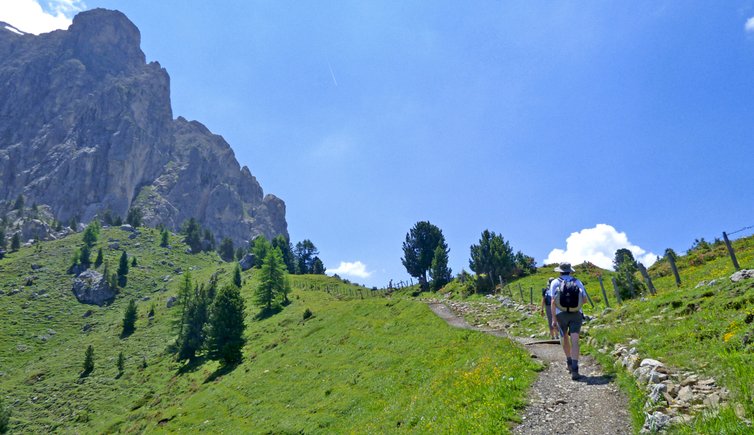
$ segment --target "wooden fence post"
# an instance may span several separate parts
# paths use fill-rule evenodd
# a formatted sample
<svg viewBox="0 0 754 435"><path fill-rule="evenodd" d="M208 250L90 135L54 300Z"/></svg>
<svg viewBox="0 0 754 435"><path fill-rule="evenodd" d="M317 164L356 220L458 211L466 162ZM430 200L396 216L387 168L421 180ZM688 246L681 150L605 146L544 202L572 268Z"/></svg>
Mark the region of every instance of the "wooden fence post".
<svg viewBox="0 0 754 435"><path fill-rule="evenodd" d="M736 271L739 271L740 269L735 253L729 240L726 232L723 232L724 241Z"/></svg>
<svg viewBox="0 0 754 435"><path fill-rule="evenodd" d="M601 288L601 290L606 307L610 307L608 299L604 286L604 285L601 274L600 276L599 274L598 279L599 283Z"/></svg>
<svg viewBox="0 0 754 435"><path fill-rule="evenodd" d="M648 273L646 268L642 263L638 263L638 266L643 277L649 289L651 294L654 295L656 294L656 290Z"/></svg>
<svg viewBox="0 0 754 435"><path fill-rule="evenodd" d="M674 256L671 254L666 253L666 257L668 260L673 273L675 278L675 280L677 287L681 287L681 280L675 261Z"/></svg>
<svg viewBox="0 0 754 435"><path fill-rule="evenodd" d="M530 304L533 305L533 287L530 287Z"/></svg>
<svg viewBox="0 0 754 435"><path fill-rule="evenodd" d="M612 277L612 282L614 289L615 294L618 304L620 304L623 302L622 301L618 287L616 282L615 277Z"/></svg>
<svg viewBox="0 0 754 435"><path fill-rule="evenodd" d="M518 286L521 298L522 303L524 303L525 302L523 294L522 288L519 282Z"/></svg>

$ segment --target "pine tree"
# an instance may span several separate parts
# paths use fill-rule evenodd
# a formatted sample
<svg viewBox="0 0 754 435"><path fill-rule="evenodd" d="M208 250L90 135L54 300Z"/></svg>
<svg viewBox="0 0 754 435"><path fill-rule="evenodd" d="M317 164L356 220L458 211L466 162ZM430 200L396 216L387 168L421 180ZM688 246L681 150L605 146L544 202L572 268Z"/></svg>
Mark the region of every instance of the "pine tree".
<svg viewBox="0 0 754 435"><path fill-rule="evenodd" d="M210 357L214 359L222 359L225 364L230 365L241 362L242 357L241 349L244 343L243 335L244 329L244 302L240 293L240 289L232 285L227 285L219 289L211 309L208 340L208 346Z"/></svg>
<svg viewBox="0 0 754 435"><path fill-rule="evenodd" d="M4 250L5 249L7 244L5 236L5 232L3 228L0 228L0 250Z"/></svg>
<svg viewBox="0 0 754 435"><path fill-rule="evenodd" d="M427 280L427 274L430 268L436 247L440 245L447 249L447 244L440 228L427 221L419 221L409 231L406 236L403 244L403 248L404 255L401 259L402 263L410 275L418 279L422 290L426 290Z"/></svg>
<svg viewBox="0 0 754 435"><path fill-rule="evenodd" d="M259 273L259 278L260 282L255 291L255 302L258 306L262 306L269 311L273 304L279 295L283 295L285 291L285 266L282 260L282 255L279 249L275 248L269 251L263 261L262 267Z"/></svg>
<svg viewBox="0 0 754 435"><path fill-rule="evenodd" d="M448 283L449 283L452 278L452 272L448 265L448 256L449 248L438 245L435 250L430 270L430 275L432 279L431 288L434 291L438 291Z"/></svg>
<svg viewBox="0 0 754 435"><path fill-rule="evenodd" d="M121 351L118 356L117 365L118 374L119 376L123 374L124 370L125 359L122 351Z"/></svg>
<svg viewBox="0 0 754 435"><path fill-rule="evenodd" d="M137 308L135 300L131 299L125 311L122 326L122 331L121 336L125 337L131 334L135 331L135 324L137 317Z"/></svg>
<svg viewBox="0 0 754 435"><path fill-rule="evenodd" d="M127 275L128 273L129 268L128 263L128 257L126 252L124 249L120 258L119 265L117 272L118 277L122 277Z"/></svg>
<svg viewBox="0 0 754 435"><path fill-rule="evenodd" d="M270 244L264 236L257 236L253 241L251 250L254 257L255 262L254 267L261 268L264 260L271 248Z"/></svg>
<svg viewBox="0 0 754 435"><path fill-rule="evenodd" d="M86 350L85 354L85 358L83 366L83 372L80 376L84 377L88 376L94 369L94 353L93 346L89 345Z"/></svg>
<svg viewBox="0 0 754 435"><path fill-rule="evenodd" d="M313 266L314 258L320 253L311 240L306 239L297 243L293 251L296 269L296 273L301 274L309 274L313 273Z"/></svg>
<svg viewBox="0 0 754 435"><path fill-rule="evenodd" d="M242 281L241 268L239 263L236 263L233 274L233 283L236 287L241 288L242 286Z"/></svg>
<svg viewBox="0 0 754 435"><path fill-rule="evenodd" d="M136 267L137 265L137 260L135 256L132 259L131 263L131 267Z"/></svg>
<svg viewBox="0 0 754 435"><path fill-rule="evenodd" d="M296 272L296 262L291 244L286 237L282 235L278 235L273 239L271 243L272 247L279 248L282 254L282 257L288 271L288 272L292 274Z"/></svg>
<svg viewBox="0 0 754 435"><path fill-rule="evenodd" d="M132 207L128 212L126 222L135 228L141 226L142 222L142 218L143 214L141 208L137 207Z"/></svg>
<svg viewBox="0 0 754 435"><path fill-rule="evenodd" d="M314 274L324 275L326 270L322 261L317 255L313 260L311 273Z"/></svg>
<svg viewBox="0 0 754 435"><path fill-rule="evenodd" d="M83 242L89 247L93 247L96 243L98 239L100 231L100 227L99 222L95 219L86 227L82 236Z"/></svg>
<svg viewBox="0 0 754 435"><path fill-rule="evenodd" d="M80 248L79 253L79 260L80 264L86 268L90 267L91 261L91 252L90 248L86 245L85 245Z"/></svg>
<svg viewBox="0 0 754 435"><path fill-rule="evenodd" d="M225 237L221 242L218 249L218 252L220 256L224 261L229 262L233 260L234 256L234 250L233 241L229 238Z"/></svg>
<svg viewBox="0 0 754 435"><path fill-rule="evenodd" d="M19 233L18 232L13 235L13 236L11 240L11 251L15 251L14 252L19 250L21 246L20 237Z"/></svg>
<svg viewBox="0 0 754 435"><path fill-rule="evenodd" d="M97 256L94 264L96 269L97 268L103 263L104 259L102 248L99 248L98 251Z"/></svg>
<svg viewBox="0 0 754 435"><path fill-rule="evenodd" d="M179 302L181 305L181 319L185 319L190 305L193 294L193 290L190 272L185 272L178 295ZM184 323L182 320L179 326L179 337L183 337L184 327Z"/></svg>
<svg viewBox="0 0 754 435"><path fill-rule="evenodd" d="M184 315L182 321L183 325L182 332L177 341L179 348L178 359L181 360L195 358L197 352L204 346L206 338L206 330L205 326L208 320L210 301L208 297L207 290L202 286L194 289L194 294Z"/></svg>
<svg viewBox="0 0 754 435"><path fill-rule="evenodd" d="M167 229L163 229L161 232L161 240L160 245L161 247L165 247L169 246L169 233Z"/></svg>
<svg viewBox="0 0 754 435"><path fill-rule="evenodd" d="M202 243L201 242L201 229L198 223L195 218L191 218L183 224L183 233L185 237L185 242L191 249L194 254L201 252Z"/></svg>
<svg viewBox="0 0 754 435"><path fill-rule="evenodd" d="M211 251L215 249L216 242L213 233L208 229L204 229L204 239L207 243L207 245L205 251Z"/></svg>

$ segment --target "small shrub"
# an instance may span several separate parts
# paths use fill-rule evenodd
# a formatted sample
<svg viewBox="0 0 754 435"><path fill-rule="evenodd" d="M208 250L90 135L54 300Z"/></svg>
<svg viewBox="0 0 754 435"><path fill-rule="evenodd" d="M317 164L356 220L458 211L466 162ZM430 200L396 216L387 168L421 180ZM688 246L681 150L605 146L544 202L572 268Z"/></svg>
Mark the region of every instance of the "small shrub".
<svg viewBox="0 0 754 435"><path fill-rule="evenodd" d="M306 320L312 317L313 315L312 311L308 308L306 308L303 314L303 320Z"/></svg>
<svg viewBox="0 0 754 435"><path fill-rule="evenodd" d="M85 358L83 366L83 371L80 377L85 377L89 375L94 369L94 353L93 346L89 345L86 350L85 354Z"/></svg>

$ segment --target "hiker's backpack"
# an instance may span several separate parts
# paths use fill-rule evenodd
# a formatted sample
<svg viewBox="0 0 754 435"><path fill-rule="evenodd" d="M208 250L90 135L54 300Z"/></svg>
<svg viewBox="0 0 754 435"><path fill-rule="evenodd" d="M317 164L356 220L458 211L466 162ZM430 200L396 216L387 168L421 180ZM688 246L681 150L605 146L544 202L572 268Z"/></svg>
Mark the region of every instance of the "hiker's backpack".
<svg viewBox="0 0 754 435"><path fill-rule="evenodd" d="M561 311L572 312L576 312L580 310L582 304L581 291L575 279L571 280L565 280L559 279L560 283L555 294L555 304Z"/></svg>
<svg viewBox="0 0 754 435"><path fill-rule="evenodd" d="M547 288L543 288L542 292L544 300L545 305L549 308L551 304L551 296L550 292L549 287Z"/></svg>

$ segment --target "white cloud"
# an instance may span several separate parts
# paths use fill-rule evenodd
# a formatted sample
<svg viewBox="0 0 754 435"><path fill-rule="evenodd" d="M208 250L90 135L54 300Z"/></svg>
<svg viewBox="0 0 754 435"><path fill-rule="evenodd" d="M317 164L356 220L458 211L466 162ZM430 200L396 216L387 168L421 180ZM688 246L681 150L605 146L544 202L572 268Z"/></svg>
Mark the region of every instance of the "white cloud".
<svg viewBox="0 0 754 435"><path fill-rule="evenodd" d="M35 34L50 32L59 29L67 29L71 24L73 15L85 9L85 4L80 0L48 0L44 1L28 0L0 0L0 21L4 21L24 32Z"/></svg>
<svg viewBox="0 0 754 435"><path fill-rule="evenodd" d="M566 239L566 249L553 249L543 263L550 264L564 262L569 262L575 265L588 261L604 269L613 269L612 263L616 251L623 248L628 249L633 255L636 260L649 267L656 261L657 255L647 251L629 241L626 233L617 231L612 225L599 224L592 228L588 228L572 234Z"/></svg>
<svg viewBox="0 0 754 435"><path fill-rule="evenodd" d="M748 32L754 32L754 17L752 17L748 19L745 24L745 31Z"/></svg>
<svg viewBox="0 0 754 435"><path fill-rule="evenodd" d="M369 278L373 273L366 270L366 265L359 261L355 262L340 262L339 268L333 269L329 269L326 271L330 274L336 274L341 275L354 276L360 278Z"/></svg>

